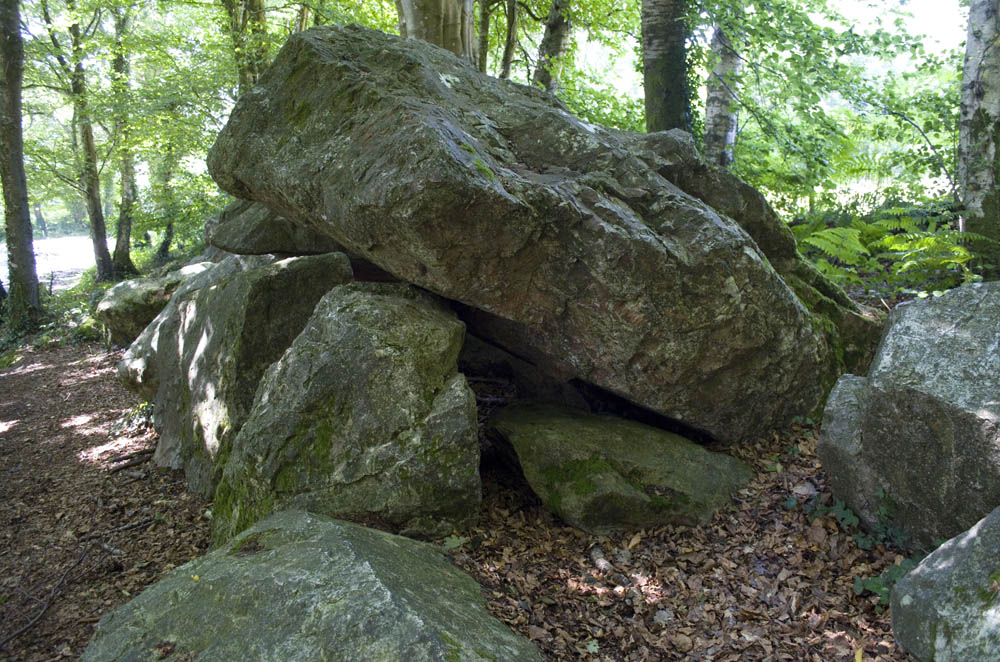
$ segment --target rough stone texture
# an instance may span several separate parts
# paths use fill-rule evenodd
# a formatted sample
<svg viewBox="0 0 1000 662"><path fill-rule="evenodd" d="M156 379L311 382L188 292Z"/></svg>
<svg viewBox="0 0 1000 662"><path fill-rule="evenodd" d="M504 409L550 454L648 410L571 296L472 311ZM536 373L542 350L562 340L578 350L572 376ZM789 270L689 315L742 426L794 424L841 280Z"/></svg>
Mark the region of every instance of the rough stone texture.
<svg viewBox="0 0 1000 662"><path fill-rule="evenodd" d="M441 552L427 544L305 512L285 511L276 513L225 546L176 569L128 603L103 617L81 660L88 662L165 659L210 662L257 660L262 662L363 660L373 662L478 662L482 661L541 662L542 658L530 642L516 635L488 614L477 583L450 564Z"/></svg>
<svg viewBox="0 0 1000 662"><path fill-rule="evenodd" d="M168 303L173 293L185 280L198 274L212 266L212 262L198 262L155 278L139 278L121 282L109 289L97 307L96 317L103 324L109 343L119 346L127 346L133 342Z"/></svg>
<svg viewBox="0 0 1000 662"><path fill-rule="evenodd" d="M999 507L967 531L948 541L926 558L895 585L891 595L892 628L895 640L909 653L923 662L986 662L1000 659L1000 514Z"/></svg>
<svg viewBox="0 0 1000 662"><path fill-rule="evenodd" d="M752 438L816 407L847 360L837 320L811 315L760 252L772 251L776 260L798 264L792 237L753 190L725 173L714 172L720 190L686 192L667 178L697 159L690 138L674 133L642 135L597 128L571 116L543 92L485 76L443 50L352 26L319 28L294 34L256 88L242 97L209 156L209 169L222 187L239 197L264 203L290 221L309 225L399 278L483 311L490 323L476 327L476 333L561 376L583 379L728 442ZM735 220L702 202L715 199Z"/></svg>
<svg viewBox="0 0 1000 662"><path fill-rule="evenodd" d="M340 251L339 245L327 236L311 228L308 223L290 223L261 204L237 199L227 206L217 218L210 218L206 223L206 243L232 253L244 255L277 254L304 255Z"/></svg>
<svg viewBox="0 0 1000 662"><path fill-rule="evenodd" d="M217 541L226 540L278 507L297 507L334 516L373 517L407 535L442 537L477 520L481 498L475 396L455 367L465 327L440 301L406 284L354 283L337 287L324 296L302 332L261 381L250 417L239 433L216 496L213 513L213 531Z"/></svg>
<svg viewBox="0 0 1000 662"><path fill-rule="evenodd" d="M275 262L273 256L231 257L183 283L163 310L126 352L117 372L123 383L156 405L156 423L160 436L154 459L158 465L185 469L190 489L211 496L233 439L248 415L258 383L266 368L279 358L305 324L320 297L336 285L351 280L351 271L346 255L333 253L327 255L293 258Z"/></svg>
<svg viewBox="0 0 1000 662"><path fill-rule="evenodd" d="M692 526L708 522L714 511L727 503L732 492L745 485L752 476L751 470L735 457L709 451L678 435L630 421L538 404L517 404L501 409L491 420L491 428L512 444L517 454L526 479L548 508L572 525L590 532L605 534L626 529L676 524Z"/></svg>
<svg viewBox="0 0 1000 662"><path fill-rule="evenodd" d="M964 531L1000 503L1000 283L966 284L939 297L896 307L867 379L846 375L839 380L827 403L818 453L831 479L834 494L843 499L870 526L890 524L908 535L914 545L922 546Z"/></svg>

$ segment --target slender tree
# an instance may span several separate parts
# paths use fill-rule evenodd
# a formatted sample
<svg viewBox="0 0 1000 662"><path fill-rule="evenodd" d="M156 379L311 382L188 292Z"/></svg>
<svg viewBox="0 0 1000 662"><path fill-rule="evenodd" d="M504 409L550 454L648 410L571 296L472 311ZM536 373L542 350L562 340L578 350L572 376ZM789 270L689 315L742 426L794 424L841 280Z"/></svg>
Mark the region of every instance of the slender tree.
<svg viewBox="0 0 1000 662"><path fill-rule="evenodd" d="M505 6L506 26L504 49L501 62L501 69L499 77L502 79L509 79L511 71L512 62L517 43L518 20L518 4L517 0L506 0Z"/></svg>
<svg viewBox="0 0 1000 662"><path fill-rule="evenodd" d="M107 246L107 231L101 195L97 150L88 96L87 73L84 63L86 59L84 41L97 24L99 16L96 9L87 25L81 23L82 14L78 10L77 0L67 0L66 4L70 19L68 29L70 48L68 56L48 7L47 0L42 0L43 17L53 49L52 52L65 78L69 80L69 96L73 106L75 131L74 140L78 138L81 158L80 169L80 187L83 191L89 221L98 281L113 280L114 272L111 256Z"/></svg>
<svg viewBox="0 0 1000 662"><path fill-rule="evenodd" d="M688 81L687 51L686 41L690 33L686 21L689 0L642 0L641 23L643 62L643 76L647 131L651 132L678 128L691 131L690 87Z"/></svg>
<svg viewBox="0 0 1000 662"><path fill-rule="evenodd" d="M706 161L725 167L729 166L733 161L733 151L737 129L737 102L738 80L742 62L722 26L716 25L711 43L711 50L714 66L706 82L707 92L705 112L705 124L703 140L703 154Z"/></svg>
<svg viewBox="0 0 1000 662"><path fill-rule="evenodd" d="M1000 0L971 0L962 80L959 134L959 184L965 207L965 229L1000 241L1000 156L1000 30L998 26Z"/></svg>
<svg viewBox="0 0 1000 662"><path fill-rule="evenodd" d="M552 5L546 20L542 39L539 45L537 64L533 77L533 82L548 91L558 91L558 79L554 74L553 70L558 60L564 53L572 30L572 26L568 16L569 0L553 0Z"/></svg>
<svg viewBox="0 0 1000 662"><path fill-rule="evenodd" d="M264 0L220 0L228 17L227 27L233 45L235 62L237 70L239 94L244 94L255 84L267 65L268 55L267 22Z"/></svg>
<svg viewBox="0 0 1000 662"><path fill-rule="evenodd" d="M473 10L473 0L396 0L400 34L407 39L419 39L443 47L462 57L473 60L473 32L472 28Z"/></svg>
<svg viewBox="0 0 1000 662"><path fill-rule="evenodd" d="M136 202L137 192L131 124L129 111L130 103L130 70L128 56L124 43L124 38L129 28L130 15L128 7L115 7L113 11L115 27L115 50L112 67L115 114L115 134L118 140L119 170L121 182L121 198L116 233L116 241L112 259L115 276L120 277L136 274L137 270L132 261L130 252L133 211Z"/></svg>
<svg viewBox="0 0 1000 662"><path fill-rule="evenodd" d="M3 0L0 4L0 180L3 190L10 285L8 308L9 321L14 328L29 329L37 324L41 311L28 200L27 185L23 159L23 145L21 91L24 60L24 49L20 29L19 4L17 0Z"/></svg>

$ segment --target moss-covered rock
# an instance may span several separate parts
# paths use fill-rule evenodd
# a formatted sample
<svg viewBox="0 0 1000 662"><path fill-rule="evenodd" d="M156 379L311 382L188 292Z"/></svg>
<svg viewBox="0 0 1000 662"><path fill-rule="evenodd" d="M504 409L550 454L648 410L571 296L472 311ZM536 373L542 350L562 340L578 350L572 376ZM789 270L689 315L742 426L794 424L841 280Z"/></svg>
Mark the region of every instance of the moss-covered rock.
<svg viewBox="0 0 1000 662"><path fill-rule="evenodd" d="M159 440L154 460L161 466L184 469L190 489L210 497L219 478L233 439L248 415L258 383L266 368L279 358L305 324L320 297L332 287L351 279L350 261L344 254L335 253L275 261L272 256L245 257L232 256L183 283L165 308L130 347L119 366L119 376L126 385L154 403Z"/></svg>
<svg viewBox="0 0 1000 662"><path fill-rule="evenodd" d="M310 224L291 223L261 204L237 199L227 206L218 217L210 218L206 223L205 232L207 242L211 245L236 254L253 255L274 253L297 255L317 254L339 250L339 245Z"/></svg>
<svg viewBox="0 0 1000 662"><path fill-rule="evenodd" d="M922 662L943 662L990 661L1000 659L1000 508L997 508L967 531L948 541L932 553L895 585L891 595L892 628L895 639L909 653Z"/></svg>
<svg viewBox="0 0 1000 662"><path fill-rule="evenodd" d="M106 337L111 344L119 346L126 346L132 343L166 306L175 290L186 280L204 271L213 265L209 262L199 262L168 273L160 277L131 279L117 284L108 290L96 308L96 317L104 325Z"/></svg>
<svg viewBox="0 0 1000 662"><path fill-rule="evenodd" d="M695 525L707 523L714 511L727 503L731 494L749 481L752 471L739 460L729 455L711 452L678 435L630 421L546 405L518 404L501 409L490 421L491 429L510 442L516 452L526 479L545 505L571 525L591 532L602 533L670 524Z"/></svg>
<svg viewBox="0 0 1000 662"><path fill-rule="evenodd" d="M106 662L130 660L197 660L201 662L231 662L235 660L339 662L350 660L380 662L541 662L541 656L531 643L513 633L487 613L478 583L452 566L438 549L419 542L305 512L281 511L226 545L173 571L130 602L103 617L82 659L87 662Z"/></svg>
<svg viewBox="0 0 1000 662"><path fill-rule="evenodd" d="M226 540L278 507L292 506L326 514L372 518L406 534L434 537L471 525L477 517L481 497L475 397L455 367L464 336L464 325L439 301L407 284L353 283L335 288L321 300L303 331L261 380L249 419L240 431L217 493L213 513L213 531L217 542Z"/></svg>
<svg viewBox="0 0 1000 662"><path fill-rule="evenodd" d="M477 335L560 377L580 379L727 442L755 438L800 416L812 413L849 360L848 342L839 336L843 324L802 302L782 277L792 271L776 263L798 260L793 237L758 193L726 172L701 164L689 135L675 133L637 134L595 127L568 114L550 94L480 74L471 64L424 43L351 26L318 28L293 34L257 86L241 97L209 156L209 169L221 187L241 198L260 202L295 224L313 228L399 278L484 313L464 318Z"/></svg>

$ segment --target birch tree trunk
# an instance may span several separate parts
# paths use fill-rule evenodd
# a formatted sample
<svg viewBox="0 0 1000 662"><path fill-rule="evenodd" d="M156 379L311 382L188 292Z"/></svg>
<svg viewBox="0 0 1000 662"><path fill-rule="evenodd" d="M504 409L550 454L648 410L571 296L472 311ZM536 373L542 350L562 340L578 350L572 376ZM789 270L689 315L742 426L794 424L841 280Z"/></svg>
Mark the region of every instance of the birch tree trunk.
<svg viewBox="0 0 1000 662"><path fill-rule="evenodd" d="M1000 241L1000 194L998 178L1000 171L1000 49L998 23L1000 0L971 0L961 93L958 177L965 210L965 229Z"/></svg>
<svg viewBox="0 0 1000 662"><path fill-rule="evenodd" d="M689 32L686 23L687 0L643 0L641 11L644 92L647 131L652 132L678 128L691 131L690 99L691 95L687 77L686 40Z"/></svg>
<svg viewBox="0 0 1000 662"><path fill-rule="evenodd" d="M41 312L26 182L23 160L23 145L21 91L24 59L23 42L20 31L19 3L15 0L0 1L0 177L3 193L10 290L7 302L8 319L13 328L30 329L38 322Z"/></svg>
<svg viewBox="0 0 1000 662"><path fill-rule="evenodd" d="M703 144L703 155L706 161L727 168L733 162L733 148L736 136L738 112L737 98L738 82L742 62L738 54L732 46L730 40L720 26L716 26L711 44L712 58L715 64L706 84L707 90Z"/></svg>
<svg viewBox="0 0 1000 662"><path fill-rule="evenodd" d="M473 60L473 31L472 27L473 13L473 0L396 0L399 21L400 35L408 39L419 39L447 49L459 56Z"/></svg>
<svg viewBox="0 0 1000 662"><path fill-rule="evenodd" d="M564 53L572 30L572 26L567 16L569 5L569 0L553 0L552 6L545 23L543 37L539 45L537 64L533 77L533 82L548 91L555 92L558 88L558 78L553 75L553 70L559 57Z"/></svg>

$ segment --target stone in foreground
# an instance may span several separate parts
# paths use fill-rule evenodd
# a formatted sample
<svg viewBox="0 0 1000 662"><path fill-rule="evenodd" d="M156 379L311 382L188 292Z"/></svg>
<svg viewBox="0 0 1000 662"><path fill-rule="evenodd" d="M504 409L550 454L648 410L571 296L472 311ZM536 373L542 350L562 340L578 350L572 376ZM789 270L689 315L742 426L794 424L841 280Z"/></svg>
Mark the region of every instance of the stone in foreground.
<svg viewBox="0 0 1000 662"><path fill-rule="evenodd" d="M589 532L603 534L632 529L670 525L694 526L708 522L714 511L728 503L732 493L744 486L752 476L751 469L730 455L711 452L678 435L631 421L539 404L517 404L504 408L491 419L491 429L510 442L516 452L526 479L545 505L569 524Z"/></svg>
<svg viewBox="0 0 1000 662"><path fill-rule="evenodd" d="M926 558L895 585L891 595L892 628L895 639L908 652L923 662L986 662L1000 660L1000 508L997 508L967 531L948 541Z"/></svg>
<svg viewBox="0 0 1000 662"><path fill-rule="evenodd" d="M339 252L325 255L291 258L275 262L273 256L230 257L181 285L167 306L128 349L118 368L119 377L127 386L155 404L159 440L154 458L158 465L184 469L190 489L210 497L219 478L232 441L248 415L258 383L266 368L279 358L305 324L320 297L336 285L352 279L348 258Z"/></svg>
<svg viewBox="0 0 1000 662"><path fill-rule="evenodd" d="M826 406L818 453L831 480L834 494L845 501L869 527L894 527L918 547L958 534L990 512L1000 500L1000 282L964 285L938 297L895 307L867 379L847 374L839 380Z"/></svg>
<svg viewBox="0 0 1000 662"><path fill-rule="evenodd" d="M848 351L840 337L843 319L809 312L767 259L797 262L794 239L757 192L730 175L715 172L716 190L701 190L696 176L689 193L668 178L699 160L687 134L631 134L590 125L566 113L552 95L480 74L468 63L425 43L351 26L318 28L293 34L259 84L242 96L209 155L210 172L222 188L243 199L258 201L294 224L305 225L404 280L481 311L487 316L473 331L553 374L581 379L727 442L754 438L800 415L811 414L843 368ZM840 312L843 304L823 296L823 301ZM819 298L821 291L799 281Z"/></svg>
<svg viewBox="0 0 1000 662"><path fill-rule="evenodd" d="M439 300L406 284L353 283L335 288L323 297L300 335L262 379L249 418L237 437L213 506L213 528L216 541L224 541L277 508L292 506L333 516L372 518L407 535L435 538L472 525L478 517L481 495L475 397L456 367L465 327Z"/></svg>
<svg viewBox="0 0 1000 662"><path fill-rule="evenodd" d="M470 661L541 662L542 658L530 642L516 635L487 613L478 583L452 566L439 550L427 544L305 512L285 511L274 514L225 546L176 569L127 604L104 616L81 659L87 662L164 659L215 662L250 660L265 662L311 661L434 662Z"/></svg>
<svg viewBox="0 0 1000 662"><path fill-rule="evenodd" d="M105 328L106 336L111 344L122 347L131 344L156 317L168 303L174 291L186 280L213 266L211 262L199 262L168 273L157 278L137 278L121 282L109 289L97 307L96 316Z"/></svg>

